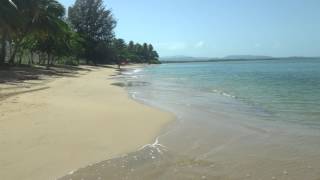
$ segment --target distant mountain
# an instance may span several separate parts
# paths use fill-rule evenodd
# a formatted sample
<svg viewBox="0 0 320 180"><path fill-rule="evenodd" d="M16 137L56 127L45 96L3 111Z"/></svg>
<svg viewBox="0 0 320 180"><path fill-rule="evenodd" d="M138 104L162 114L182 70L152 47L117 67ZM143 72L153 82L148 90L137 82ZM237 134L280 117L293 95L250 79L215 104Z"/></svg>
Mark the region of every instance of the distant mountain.
<svg viewBox="0 0 320 180"><path fill-rule="evenodd" d="M221 58L199 57L183 56L179 56L161 57L160 60L161 62L166 63L181 63L200 62L212 62L231 61L245 61L264 60L277 60L296 59L320 59L320 57L302 57L298 56L286 57L274 57L270 56L252 55L232 55Z"/></svg>
<svg viewBox="0 0 320 180"><path fill-rule="evenodd" d="M182 56L175 56L161 57L160 60L163 61L199 61L216 60L251 60L258 59L256 60L263 59L273 59L275 58L270 56L252 55L232 55L221 58L209 57L200 57Z"/></svg>
<svg viewBox="0 0 320 180"><path fill-rule="evenodd" d="M198 60L200 61L213 59L214 58L204 57L199 57L183 56L168 56L166 57L160 57L160 61L198 61Z"/></svg>
<svg viewBox="0 0 320 180"><path fill-rule="evenodd" d="M229 60L238 59L249 60L258 59L256 60L261 59L274 59L274 57L268 56L252 55L232 55L224 57L221 59L231 59Z"/></svg>

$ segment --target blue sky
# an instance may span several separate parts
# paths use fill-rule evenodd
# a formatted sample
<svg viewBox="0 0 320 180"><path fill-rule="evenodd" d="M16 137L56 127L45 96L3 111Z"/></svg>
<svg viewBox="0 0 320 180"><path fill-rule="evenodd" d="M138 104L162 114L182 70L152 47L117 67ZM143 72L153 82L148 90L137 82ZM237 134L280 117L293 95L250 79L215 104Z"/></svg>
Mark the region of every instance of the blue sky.
<svg viewBox="0 0 320 180"><path fill-rule="evenodd" d="M170 56L179 55L209 57L221 57L229 55L244 55L248 54L255 55L286 56L320 56L320 0L160 0L105 0L105 5L112 10L114 15L119 22L115 31L118 38L122 38L127 41L132 40L139 42L148 42L153 44L161 56ZM66 6L69 6L74 3L74 0L58 0Z"/></svg>

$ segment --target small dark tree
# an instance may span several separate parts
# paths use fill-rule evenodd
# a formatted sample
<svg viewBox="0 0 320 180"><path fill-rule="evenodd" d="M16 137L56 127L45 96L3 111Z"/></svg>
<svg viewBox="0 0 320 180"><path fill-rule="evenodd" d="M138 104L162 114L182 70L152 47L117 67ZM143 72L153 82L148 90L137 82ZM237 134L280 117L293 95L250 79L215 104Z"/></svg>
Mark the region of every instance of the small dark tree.
<svg viewBox="0 0 320 180"><path fill-rule="evenodd" d="M103 5L103 0L76 0L75 4L69 8L69 17L68 17L74 28L85 40L84 47L85 47L85 51L84 55L88 63L90 61L94 62L95 64L98 63L94 50L97 49L96 45L101 45L102 41L108 47L114 37L114 29L116 25L116 22L110 10L106 9Z"/></svg>
<svg viewBox="0 0 320 180"><path fill-rule="evenodd" d="M120 68L122 63L128 58L129 54L127 46L124 40L122 39L115 39L114 42L114 48L116 49L117 55L116 62L118 66L119 70Z"/></svg>

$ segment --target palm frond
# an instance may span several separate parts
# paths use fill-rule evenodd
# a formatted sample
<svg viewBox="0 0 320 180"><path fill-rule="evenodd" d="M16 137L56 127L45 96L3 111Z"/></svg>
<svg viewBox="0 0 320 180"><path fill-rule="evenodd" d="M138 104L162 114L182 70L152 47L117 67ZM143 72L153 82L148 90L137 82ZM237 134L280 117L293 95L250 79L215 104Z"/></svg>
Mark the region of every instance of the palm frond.
<svg viewBox="0 0 320 180"><path fill-rule="evenodd" d="M17 8L16 4L11 0L8 0L10 4L16 8Z"/></svg>

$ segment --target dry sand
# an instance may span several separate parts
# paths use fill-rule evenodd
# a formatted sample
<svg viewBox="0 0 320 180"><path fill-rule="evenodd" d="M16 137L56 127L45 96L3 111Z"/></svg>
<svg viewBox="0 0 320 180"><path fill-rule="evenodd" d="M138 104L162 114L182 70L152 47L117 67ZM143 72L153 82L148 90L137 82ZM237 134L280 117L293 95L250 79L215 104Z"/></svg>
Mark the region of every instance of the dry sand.
<svg viewBox="0 0 320 180"><path fill-rule="evenodd" d="M115 81L109 78L117 72L113 68L96 68L90 72L74 77L63 77L47 82L41 86L37 85L36 91L31 90L27 93L16 94L0 101L0 179L7 180L49 180L58 178L73 170L135 150L147 143L152 142L162 128L174 118L171 114L160 111L131 100L124 89L111 85ZM4 92L4 88L0 85L0 89Z"/></svg>

